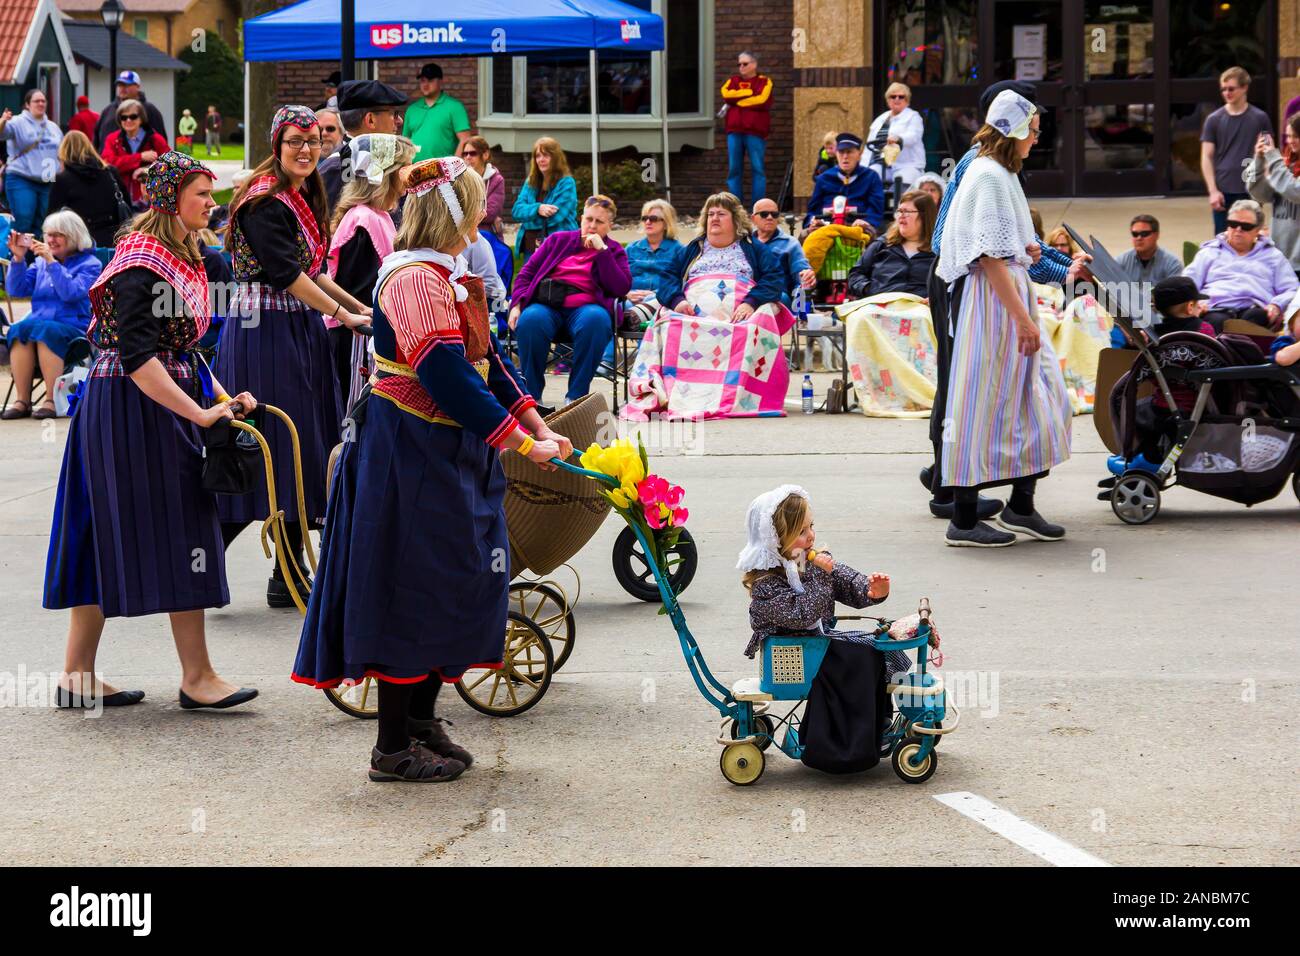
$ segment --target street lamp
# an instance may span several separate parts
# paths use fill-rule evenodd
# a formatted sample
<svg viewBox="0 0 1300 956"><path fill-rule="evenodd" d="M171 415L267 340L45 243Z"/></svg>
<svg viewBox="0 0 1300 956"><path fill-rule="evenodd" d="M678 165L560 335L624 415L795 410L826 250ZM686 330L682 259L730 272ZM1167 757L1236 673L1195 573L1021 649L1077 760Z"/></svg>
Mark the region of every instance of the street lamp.
<svg viewBox="0 0 1300 956"><path fill-rule="evenodd" d="M101 20L109 32L109 88L110 100L115 99L115 85L117 74L117 61L116 36L126 12L121 0L104 0L100 10Z"/></svg>

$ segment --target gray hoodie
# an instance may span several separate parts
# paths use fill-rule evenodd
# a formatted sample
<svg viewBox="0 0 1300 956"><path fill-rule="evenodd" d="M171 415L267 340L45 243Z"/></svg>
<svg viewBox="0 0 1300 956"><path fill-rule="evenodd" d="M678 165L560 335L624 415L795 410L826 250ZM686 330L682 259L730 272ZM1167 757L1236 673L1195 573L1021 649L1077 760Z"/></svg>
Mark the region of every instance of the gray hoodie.
<svg viewBox="0 0 1300 956"><path fill-rule="evenodd" d="M1269 235L1275 245L1287 258L1294 269L1300 270L1300 179L1291 173L1278 149L1274 148L1262 156L1256 154L1242 176L1251 197L1260 203L1273 203L1272 217L1269 227Z"/></svg>

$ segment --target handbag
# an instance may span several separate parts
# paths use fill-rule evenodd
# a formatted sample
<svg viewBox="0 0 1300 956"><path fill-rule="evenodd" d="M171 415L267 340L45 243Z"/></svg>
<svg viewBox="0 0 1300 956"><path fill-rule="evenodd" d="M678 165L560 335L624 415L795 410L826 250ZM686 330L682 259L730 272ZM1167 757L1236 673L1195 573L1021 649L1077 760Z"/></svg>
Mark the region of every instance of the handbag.
<svg viewBox="0 0 1300 956"><path fill-rule="evenodd" d="M115 201L117 209L117 219L115 224L119 224L131 218L133 214L132 207L127 201L122 193L119 174L114 169L109 169L111 176Z"/></svg>
<svg viewBox="0 0 1300 956"><path fill-rule="evenodd" d="M264 461L261 446L251 433L232 427L230 419L222 419L204 432L204 457L201 475L201 486L211 493L239 495L250 493L260 475Z"/></svg>
<svg viewBox="0 0 1300 956"><path fill-rule="evenodd" d="M531 301L556 309L562 309L568 296L581 291L578 287L564 281L547 278L541 280L534 289Z"/></svg>

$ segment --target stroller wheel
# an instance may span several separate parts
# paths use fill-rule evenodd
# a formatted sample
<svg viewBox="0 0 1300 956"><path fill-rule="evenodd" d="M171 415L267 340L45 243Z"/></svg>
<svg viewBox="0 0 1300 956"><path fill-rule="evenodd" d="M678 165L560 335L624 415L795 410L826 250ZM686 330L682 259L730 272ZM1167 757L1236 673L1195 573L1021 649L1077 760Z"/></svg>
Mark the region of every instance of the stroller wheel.
<svg viewBox="0 0 1300 956"><path fill-rule="evenodd" d="M324 690L325 695L334 706L350 716L361 719L376 719L378 715L378 685L374 678L367 677L355 685L330 688Z"/></svg>
<svg viewBox="0 0 1300 956"><path fill-rule="evenodd" d="M501 669L478 668L467 671L455 686L462 699L474 709L489 716L506 717L518 715L535 705L547 692L555 668L551 644L543 630L530 619L515 611L508 611L503 662Z"/></svg>
<svg viewBox="0 0 1300 956"><path fill-rule="evenodd" d="M1292 483L1293 491L1297 498L1300 499L1300 472L1297 472L1293 477Z"/></svg>
<svg viewBox="0 0 1300 956"><path fill-rule="evenodd" d="M1139 525L1147 523L1155 518L1160 508L1160 491L1154 476L1149 473L1140 471L1130 471L1123 474L1112 489L1110 498L1113 512L1124 522L1133 525Z"/></svg>
<svg viewBox="0 0 1300 956"><path fill-rule="evenodd" d="M937 768L938 754L933 749L920 763L913 763L922 746L922 739L916 736L911 736L903 739L893 751L891 762L895 773L905 782L916 784L923 783L931 777Z"/></svg>
<svg viewBox="0 0 1300 956"><path fill-rule="evenodd" d="M736 786L746 786L755 783L763 773L765 761L762 750L754 743L743 743L725 747L720 758L720 767L723 777Z"/></svg>
<svg viewBox="0 0 1300 956"><path fill-rule="evenodd" d="M614 573L617 581L629 594L645 602L655 603L661 600L658 586L639 541L630 527L624 527L616 540L612 555ZM697 570L698 556L690 531L682 527L677 543L665 554L666 571L673 594L680 595L691 582Z"/></svg>
<svg viewBox="0 0 1300 956"><path fill-rule="evenodd" d="M764 715L758 715L753 718L752 722L755 726L755 735L761 735L757 745L761 751L767 751L773 742L775 733L775 724L771 717ZM731 739L737 739L739 723L733 721L730 728Z"/></svg>
<svg viewBox="0 0 1300 956"><path fill-rule="evenodd" d="M557 672L567 661L572 650L576 627L573 614L561 592L547 583L523 581L510 584L510 601L513 608L539 626L546 634L551 643L554 657L554 668Z"/></svg>

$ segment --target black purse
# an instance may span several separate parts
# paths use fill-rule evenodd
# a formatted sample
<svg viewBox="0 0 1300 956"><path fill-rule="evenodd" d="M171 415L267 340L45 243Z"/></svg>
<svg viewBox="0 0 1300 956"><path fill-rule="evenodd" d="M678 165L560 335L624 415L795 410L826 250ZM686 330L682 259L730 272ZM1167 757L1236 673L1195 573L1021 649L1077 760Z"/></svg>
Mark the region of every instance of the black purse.
<svg viewBox="0 0 1300 956"><path fill-rule="evenodd" d="M261 446L253 435L244 430L234 428L229 419L222 419L204 431L204 458L201 475L202 488L210 493L240 495L250 493L260 477L264 462Z"/></svg>
<svg viewBox="0 0 1300 956"><path fill-rule="evenodd" d="M110 168L111 178L116 205L117 219L115 225L119 225L133 216L132 208L125 198L121 188L120 178L117 172Z"/></svg>
<svg viewBox="0 0 1300 956"><path fill-rule="evenodd" d="M540 281L535 288L530 301L539 303L558 310L564 307L564 303L568 296L582 290L570 283L548 278Z"/></svg>

